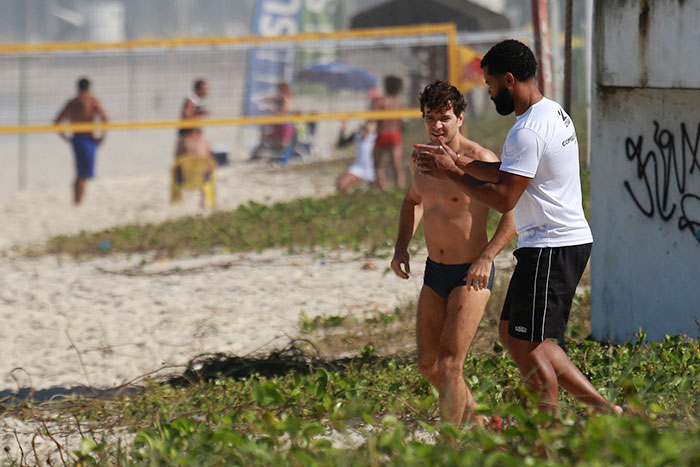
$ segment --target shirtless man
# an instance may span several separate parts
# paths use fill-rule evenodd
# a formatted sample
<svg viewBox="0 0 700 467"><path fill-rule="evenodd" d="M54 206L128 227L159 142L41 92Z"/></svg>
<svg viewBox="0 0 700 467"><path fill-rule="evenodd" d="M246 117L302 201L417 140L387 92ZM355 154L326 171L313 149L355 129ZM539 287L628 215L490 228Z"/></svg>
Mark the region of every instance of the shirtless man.
<svg viewBox="0 0 700 467"><path fill-rule="evenodd" d="M202 137L202 128L194 128L188 132L177 142L175 154L175 159L188 155L196 155L211 158L212 154L210 146L207 140Z"/></svg>
<svg viewBox="0 0 700 467"><path fill-rule="evenodd" d="M381 189L386 189L386 177L382 166L384 153L390 152L392 165L395 173L397 186L403 188L406 181L403 165L402 134L403 124L401 119L377 120L377 135L373 153L377 186ZM397 96L401 90L402 82L400 78L391 75L384 78L385 96L377 98L372 105L373 110L392 110L401 109L403 105Z"/></svg>
<svg viewBox="0 0 700 467"><path fill-rule="evenodd" d="M396 275L406 279L410 273L408 245L422 217L428 254L423 285L419 298L417 316L417 342L419 371L439 390L441 420L456 425L467 423L482 425L488 422L487 418L474 412L476 406L472 393L467 387L462 373L465 358L483 315L489 297L494 275L493 260L515 235L512 211L504 214L492 239L488 241L486 227L489 208L473 200L449 180L439 179L421 173L412 159L411 165L412 181L401 207L397 240L391 266ZM461 93L447 82L438 80L426 87L420 97L420 104L431 145L449 146L457 153L479 160L497 162L498 158L491 152L460 134L466 104Z"/></svg>
<svg viewBox="0 0 700 467"><path fill-rule="evenodd" d="M87 180L94 176L95 155L97 147L104 141L105 135L104 130L97 139L92 132L74 133L71 139L63 132L58 133L65 140L71 143L74 151L76 164L76 179L73 185L74 201L76 205L80 204L84 195ZM54 120L54 124L59 124L62 120L67 120L71 123L92 123L98 116L104 123L109 120L100 102L90 91L90 81L86 78L81 78L77 83L78 95L67 102Z"/></svg>

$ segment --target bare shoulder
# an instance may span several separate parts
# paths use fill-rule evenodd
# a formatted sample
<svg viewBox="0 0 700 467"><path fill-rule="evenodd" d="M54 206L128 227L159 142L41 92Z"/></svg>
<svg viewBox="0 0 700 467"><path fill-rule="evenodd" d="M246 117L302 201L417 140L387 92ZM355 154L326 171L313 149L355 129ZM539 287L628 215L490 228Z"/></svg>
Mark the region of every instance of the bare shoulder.
<svg viewBox="0 0 700 467"><path fill-rule="evenodd" d="M462 136L460 144L460 153L467 155L473 159L486 162L499 162L500 160L494 152L482 146L478 143L474 141Z"/></svg>

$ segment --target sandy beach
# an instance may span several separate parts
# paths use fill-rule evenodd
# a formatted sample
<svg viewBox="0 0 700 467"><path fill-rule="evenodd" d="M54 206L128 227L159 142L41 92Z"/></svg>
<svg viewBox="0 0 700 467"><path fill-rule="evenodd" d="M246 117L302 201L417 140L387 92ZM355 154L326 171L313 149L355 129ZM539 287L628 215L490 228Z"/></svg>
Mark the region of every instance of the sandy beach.
<svg viewBox="0 0 700 467"><path fill-rule="evenodd" d="M84 206L71 206L68 189L26 192L1 198L0 213L4 220L0 269L4 285L0 293L1 340L6 354L0 366L0 395L10 395L23 388L43 389L66 389L78 385L100 388L114 387L166 366L171 373L200 353L215 352L243 355L266 348L283 346L287 340L299 334L299 319L302 311L309 317L391 309L403 300L413 300L420 289L424 256L414 258L414 275L408 282L386 272L387 259L368 259L360 252L314 252L290 255L283 251L205 256L153 262L148 256L112 256L84 261L52 256L26 258L15 251L14 246L40 242L54 235L90 231L131 222L146 223L203 212L198 205L198 193L189 193L181 205L168 204L168 180L161 173L137 177L97 179L89 185ZM334 173L308 175L298 167L272 167L262 164L238 163L218 170L218 209L231 209L250 200L269 202L305 196L320 196L333 192ZM377 269L362 268L370 261ZM133 268L145 263L134 275Z"/></svg>
<svg viewBox="0 0 700 467"><path fill-rule="evenodd" d="M187 215L212 212L199 207L198 192L187 193L182 204L170 205L167 173L153 171L147 174L99 178L90 182L83 206L73 207L66 184L54 179L52 188L31 190L0 196L0 215L4 219L0 243L0 276L4 281L0 293L0 335L4 356L0 365L0 400L30 395L39 402L64 394L92 389L103 390L130 383L139 384L144 376L163 377L182 373L190 359L205 353L244 355L282 347L299 334L301 312L308 317L360 315L375 310L386 311L416 296L421 285L424 254L414 257L414 273L410 280L401 280L386 271L387 258L368 258L361 252L337 251L290 254L275 250L243 254L218 254L158 261L143 255L113 256L80 261L65 257L49 256L26 258L16 247L39 243L57 234L73 234L129 223L154 223ZM229 210L249 201L268 203L307 196L323 196L333 192L337 170L305 170L305 166L281 167L235 161L232 165L218 169L216 210ZM41 426L11 418L0 418L0 441L12 457L31 452L34 445L40 459L49 456L60 463L55 445L48 437L36 436ZM76 431L61 441L70 449L76 449L82 439Z"/></svg>

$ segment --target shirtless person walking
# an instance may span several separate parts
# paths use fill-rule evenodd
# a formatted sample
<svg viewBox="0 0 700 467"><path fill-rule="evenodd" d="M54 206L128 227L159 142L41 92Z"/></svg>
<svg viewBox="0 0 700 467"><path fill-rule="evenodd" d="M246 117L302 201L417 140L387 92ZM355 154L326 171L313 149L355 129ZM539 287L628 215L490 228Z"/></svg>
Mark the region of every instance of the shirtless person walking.
<svg viewBox="0 0 700 467"><path fill-rule="evenodd" d="M488 240L486 226L489 208L473 200L449 180L436 178L420 173L412 160L411 164L412 180L401 208L397 240L391 267L397 276L407 279L410 272L408 245L422 217L428 254L423 285L419 298L417 316L417 341L419 370L439 392L441 420L458 426L462 422L482 425L488 422L487 418L474 412L476 404L463 376L463 365L490 296L494 276L493 259L516 234L512 211L504 214L492 239ZM466 103L461 93L446 81L436 81L426 87L420 97L420 105L431 146L448 145L454 152L488 162L498 162L496 155L460 134Z"/></svg>
<svg viewBox="0 0 700 467"><path fill-rule="evenodd" d="M403 188L406 181L403 165L402 132L403 123L400 119L377 120L377 134L373 154L377 186L381 189L386 189L386 178L383 167L383 158L385 153L389 152L391 156L391 161L395 174L397 187ZM374 101L372 106L373 110L394 110L404 107L397 97L403 84L400 78L391 75L384 78L385 96L379 98Z"/></svg>
<svg viewBox="0 0 700 467"><path fill-rule="evenodd" d="M84 195L87 180L94 176L95 155L97 147L104 141L105 135L104 130L97 139L92 132L76 133L70 139L63 131L59 135L66 141L71 143L74 151L76 164L76 179L73 185L74 201L76 205L80 204ZM107 115L98 99L90 92L90 81L86 78L81 78L78 82L78 95L67 102L54 120L54 124L59 124L62 120L67 120L71 123L93 123L98 116L104 122L108 121Z"/></svg>

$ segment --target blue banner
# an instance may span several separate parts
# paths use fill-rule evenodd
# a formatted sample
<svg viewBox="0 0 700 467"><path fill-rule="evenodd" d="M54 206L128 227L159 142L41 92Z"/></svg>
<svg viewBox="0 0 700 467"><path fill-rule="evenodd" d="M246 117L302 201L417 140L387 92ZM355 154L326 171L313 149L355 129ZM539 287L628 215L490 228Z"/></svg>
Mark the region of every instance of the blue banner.
<svg viewBox="0 0 700 467"><path fill-rule="evenodd" d="M270 49L262 45L259 49L250 52L248 61L245 106L245 115L257 115L270 113L256 104L263 98L275 95L277 91L277 85L283 81L291 83L293 76L295 55L292 49ZM257 0L251 27L251 35L267 36L293 35L300 33L300 21L304 5L304 0Z"/></svg>

